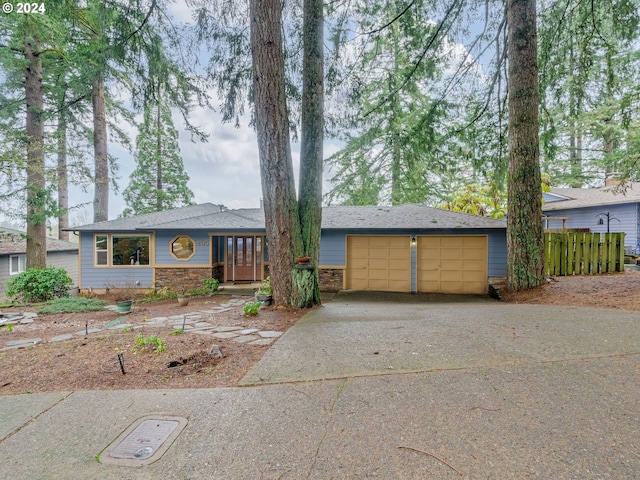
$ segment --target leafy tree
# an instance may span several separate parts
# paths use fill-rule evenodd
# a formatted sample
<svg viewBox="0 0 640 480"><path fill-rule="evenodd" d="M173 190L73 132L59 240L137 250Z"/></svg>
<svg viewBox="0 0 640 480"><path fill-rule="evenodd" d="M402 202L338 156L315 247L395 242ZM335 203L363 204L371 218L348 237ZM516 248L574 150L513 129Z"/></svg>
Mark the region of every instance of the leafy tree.
<svg viewBox="0 0 640 480"><path fill-rule="evenodd" d="M542 127L541 134L544 168L554 176L554 183L579 187L601 181L605 173L621 173L628 178L635 177L638 151L628 139L634 136L634 125L638 124L637 74L640 60L638 47L640 12L640 3L636 0L590 2L582 0L551 1L541 13L540 46Z"/></svg>
<svg viewBox="0 0 640 480"><path fill-rule="evenodd" d="M442 131L436 126L443 122L447 109L447 103L434 101L427 92L432 89L438 74L435 59L440 51L436 44L425 57L426 47L436 28L429 19L428 1L413 2L408 6L398 0L385 0L380 2L367 2L356 6L353 16L363 34L363 40L354 46L360 53L348 80L351 90L348 95L350 108L354 113L343 121L345 147L327 160L335 170L332 180L334 186L327 198L338 203L356 204L401 203L410 202L423 203L432 194L429 173L446 170L446 162L439 147L442 143Z"/></svg>
<svg viewBox="0 0 640 480"><path fill-rule="evenodd" d="M122 192L128 206L123 212L123 216L137 215L175 208L193 204L193 194L187 185L189 178L185 171L178 144L178 133L173 124L170 109L160 100L154 105L147 105L144 110L144 118L136 142L137 151L135 156L136 167L130 178L129 186Z"/></svg>
<svg viewBox="0 0 640 480"><path fill-rule="evenodd" d="M27 231L27 268L46 267L46 219L54 210L46 181L45 144L45 124L49 116L45 108L44 64L59 54L56 50L62 30L58 9L52 8L47 14L15 15L2 15L2 22L5 27L0 35L0 61L5 69L5 91L15 95L12 99L6 98L2 106L2 134L5 140L2 169L7 176L8 197L17 197L25 200ZM15 131L24 127L22 135Z"/></svg>

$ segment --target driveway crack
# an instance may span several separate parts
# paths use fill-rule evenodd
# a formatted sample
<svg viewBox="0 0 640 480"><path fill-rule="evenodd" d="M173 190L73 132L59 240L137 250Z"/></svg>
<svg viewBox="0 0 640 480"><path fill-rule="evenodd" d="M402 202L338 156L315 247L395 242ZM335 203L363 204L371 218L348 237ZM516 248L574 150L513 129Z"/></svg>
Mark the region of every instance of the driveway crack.
<svg viewBox="0 0 640 480"><path fill-rule="evenodd" d="M329 430L329 426L331 425L333 420L334 410L343 392L346 388L349 382L348 377L342 380L339 386L336 394L330 406L329 411L329 417L324 426L324 430L321 438L318 444L314 455L313 460L306 478L310 478L315 468L318 458L321 449L328 435Z"/></svg>

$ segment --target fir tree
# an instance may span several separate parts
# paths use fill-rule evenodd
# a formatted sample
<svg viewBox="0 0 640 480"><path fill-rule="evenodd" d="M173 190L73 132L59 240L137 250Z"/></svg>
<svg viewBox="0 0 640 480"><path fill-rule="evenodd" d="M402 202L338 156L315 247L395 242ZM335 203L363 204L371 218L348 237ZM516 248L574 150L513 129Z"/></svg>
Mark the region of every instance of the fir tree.
<svg viewBox="0 0 640 480"><path fill-rule="evenodd" d="M136 167L130 178L130 183L123 193L124 198L128 205L122 213L125 217L176 208L193 204L193 194L187 185L189 177L185 171L178 144L178 133L173 124L170 110L166 104L159 100L156 105L146 106L144 110L144 118L136 142L136 151L135 155Z"/></svg>

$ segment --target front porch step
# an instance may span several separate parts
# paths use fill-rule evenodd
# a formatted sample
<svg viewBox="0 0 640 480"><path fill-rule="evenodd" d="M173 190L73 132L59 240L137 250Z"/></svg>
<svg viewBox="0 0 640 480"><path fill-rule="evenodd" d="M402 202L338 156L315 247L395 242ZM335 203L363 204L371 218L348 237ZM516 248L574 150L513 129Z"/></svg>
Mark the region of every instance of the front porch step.
<svg viewBox="0 0 640 480"><path fill-rule="evenodd" d="M259 285L259 282L249 283L238 283L229 282L223 283L219 284L220 292L221 293L233 295L248 296L253 296Z"/></svg>

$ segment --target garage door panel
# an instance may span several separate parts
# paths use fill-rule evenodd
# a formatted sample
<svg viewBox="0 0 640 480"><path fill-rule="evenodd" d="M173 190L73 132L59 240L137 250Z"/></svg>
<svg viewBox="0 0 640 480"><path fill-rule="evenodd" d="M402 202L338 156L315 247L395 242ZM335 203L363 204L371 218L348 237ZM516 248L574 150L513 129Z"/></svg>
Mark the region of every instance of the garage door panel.
<svg viewBox="0 0 640 480"><path fill-rule="evenodd" d="M410 236L347 236L347 252L346 287L352 289L357 289L391 291L411 291L411 247Z"/></svg>
<svg viewBox="0 0 640 480"><path fill-rule="evenodd" d="M485 293L486 289L488 262L488 240L486 236L419 236L417 243L417 289L421 292L462 293Z"/></svg>

